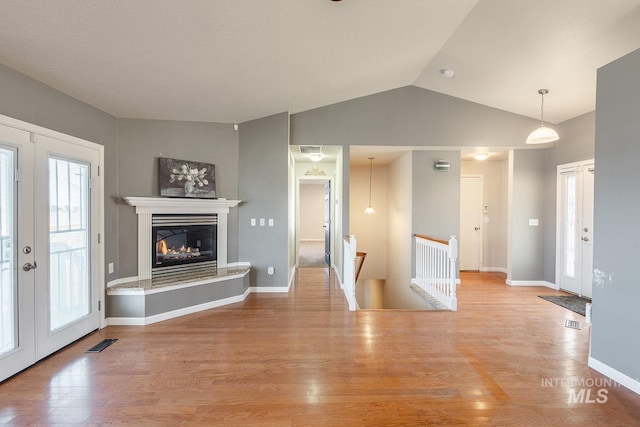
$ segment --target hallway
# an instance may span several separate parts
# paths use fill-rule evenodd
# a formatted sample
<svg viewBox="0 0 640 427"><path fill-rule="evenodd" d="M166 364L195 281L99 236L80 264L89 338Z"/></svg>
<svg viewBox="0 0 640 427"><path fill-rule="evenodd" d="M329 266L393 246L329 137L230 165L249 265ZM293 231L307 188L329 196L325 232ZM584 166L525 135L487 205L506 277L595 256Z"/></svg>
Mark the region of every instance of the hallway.
<svg viewBox="0 0 640 427"><path fill-rule="evenodd" d="M607 389L605 403L568 403L572 393L581 390L557 383L588 379L602 385L603 377L586 366L589 330L583 317L536 297L560 293L546 288L507 287L500 273L463 274L458 296L459 312L393 311L347 312L343 293L326 268L297 269L295 283L289 294L252 294L243 302L146 326L110 326L85 338L0 385L0 422L16 425L64 423L112 423L158 425L176 424L306 426L469 424L474 425L634 425L640 417L640 397L620 386L593 386L590 396L594 399L599 389ZM106 337L120 339L102 353L88 354L83 352ZM565 318L581 321L583 330L564 328Z"/></svg>

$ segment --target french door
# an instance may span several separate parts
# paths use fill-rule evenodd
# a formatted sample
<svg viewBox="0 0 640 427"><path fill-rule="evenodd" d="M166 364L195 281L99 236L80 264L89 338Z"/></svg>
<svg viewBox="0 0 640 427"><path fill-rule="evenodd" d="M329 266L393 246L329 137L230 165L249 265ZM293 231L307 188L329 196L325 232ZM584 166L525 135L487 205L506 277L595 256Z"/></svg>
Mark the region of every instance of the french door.
<svg viewBox="0 0 640 427"><path fill-rule="evenodd" d="M99 327L100 319L98 309L100 276L102 269L98 238L101 219L101 185L91 185L99 182L97 175L102 153L95 147L61 140L14 127L0 124L0 364L0 381L10 376Z"/></svg>
<svg viewBox="0 0 640 427"><path fill-rule="evenodd" d="M556 282L559 288L581 296L592 297L593 240L593 210L594 176L595 170L593 160L558 166L557 238L556 249L557 256L556 265Z"/></svg>

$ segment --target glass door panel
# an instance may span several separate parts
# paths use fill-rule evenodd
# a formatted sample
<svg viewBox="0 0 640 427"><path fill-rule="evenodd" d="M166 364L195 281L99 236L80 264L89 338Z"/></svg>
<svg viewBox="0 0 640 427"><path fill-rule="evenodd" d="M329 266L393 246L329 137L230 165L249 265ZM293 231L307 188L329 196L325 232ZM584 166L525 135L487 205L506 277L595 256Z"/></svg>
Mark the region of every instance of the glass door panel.
<svg viewBox="0 0 640 427"><path fill-rule="evenodd" d="M49 322L50 332L79 320L91 312L90 261L89 250L89 227L88 221L89 203L88 190L90 173L88 165L73 161L50 157L49 162L49 258L49 276L50 284L49 307L50 318Z"/></svg>
<svg viewBox="0 0 640 427"><path fill-rule="evenodd" d="M14 254L15 240L15 193L14 188L16 183L12 172L16 169L15 160L15 150L0 147L0 355L14 350L17 346L17 317L18 313L17 306L17 280L15 276L15 258Z"/></svg>

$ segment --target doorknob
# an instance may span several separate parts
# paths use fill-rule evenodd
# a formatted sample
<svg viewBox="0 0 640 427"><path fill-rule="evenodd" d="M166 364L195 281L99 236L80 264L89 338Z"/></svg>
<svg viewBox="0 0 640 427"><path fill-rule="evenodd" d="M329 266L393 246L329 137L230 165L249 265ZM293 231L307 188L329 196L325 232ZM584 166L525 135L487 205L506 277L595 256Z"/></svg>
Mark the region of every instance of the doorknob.
<svg viewBox="0 0 640 427"><path fill-rule="evenodd" d="M477 231L481 228L478 227L474 227L474 230Z"/></svg>
<svg viewBox="0 0 640 427"><path fill-rule="evenodd" d="M25 263L22 268L23 268L24 271L27 272L33 269L37 268L37 262L36 264L35 260L33 264L29 263Z"/></svg>

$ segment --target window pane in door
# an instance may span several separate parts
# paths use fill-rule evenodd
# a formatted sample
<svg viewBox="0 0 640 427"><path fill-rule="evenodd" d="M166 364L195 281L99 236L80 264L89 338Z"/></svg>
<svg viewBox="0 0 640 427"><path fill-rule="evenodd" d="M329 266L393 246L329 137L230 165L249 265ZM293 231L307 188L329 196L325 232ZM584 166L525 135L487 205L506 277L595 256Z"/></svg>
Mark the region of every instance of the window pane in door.
<svg viewBox="0 0 640 427"><path fill-rule="evenodd" d="M89 314L90 310L89 231L88 227L89 209L89 165L65 159L49 158L49 219L50 263L49 267L50 287L50 330L52 331L74 322Z"/></svg>
<svg viewBox="0 0 640 427"><path fill-rule="evenodd" d="M15 200L13 172L15 168L15 158L13 150L0 148L0 355L17 348L17 294L16 290L17 284L14 265L14 234L15 227L14 218Z"/></svg>
<svg viewBox="0 0 640 427"><path fill-rule="evenodd" d="M565 201L564 218L563 218L565 250L564 256L565 260L564 265L564 274L568 277L575 277L576 253L576 237L577 215L577 197L576 174L565 176L564 191L565 189Z"/></svg>

